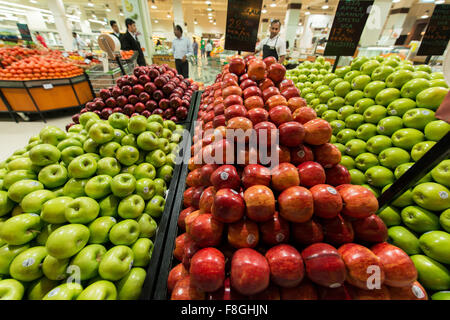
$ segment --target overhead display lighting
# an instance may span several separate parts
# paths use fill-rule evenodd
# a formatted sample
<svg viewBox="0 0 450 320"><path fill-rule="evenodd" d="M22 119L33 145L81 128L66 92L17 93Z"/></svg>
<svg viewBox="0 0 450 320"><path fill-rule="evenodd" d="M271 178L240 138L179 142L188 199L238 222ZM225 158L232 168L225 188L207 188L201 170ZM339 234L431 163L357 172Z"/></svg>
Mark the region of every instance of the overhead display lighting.
<svg viewBox="0 0 450 320"><path fill-rule="evenodd" d="M155 23L158 23L158 20L154 20Z"/></svg>
<svg viewBox="0 0 450 320"><path fill-rule="evenodd" d="M310 15L310 13L311 12L307 11L306 10L305 15Z"/></svg>
<svg viewBox="0 0 450 320"><path fill-rule="evenodd" d="M167 18L171 18L171 16L169 12L167 15Z"/></svg>
<svg viewBox="0 0 450 320"><path fill-rule="evenodd" d="M35 0L30 0L30 3L36 4L39 2Z"/></svg>
<svg viewBox="0 0 450 320"><path fill-rule="evenodd" d="M272 7L276 7L276 3L272 3L271 2L270 7L274 8Z"/></svg>
<svg viewBox="0 0 450 320"><path fill-rule="evenodd" d="M157 6L155 5L151 5L151 9L157 9Z"/></svg>
<svg viewBox="0 0 450 320"><path fill-rule="evenodd" d="M395 0L391 1L394 3L398 3L402 0Z"/></svg>
<svg viewBox="0 0 450 320"><path fill-rule="evenodd" d="M264 14L267 13L266 5L265 4L261 12Z"/></svg>
<svg viewBox="0 0 450 320"><path fill-rule="evenodd" d="M121 9L119 15L121 16L125 16L124 15Z"/></svg>
<svg viewBox="0 0 450 320"><path fill-rule="evenodd" d="M326 10L330 7L327 5L323 5L322 8L324 10Z"/></svg>
<svg viewBox="0 0 450 320"><path fill-rule="evenodd" d="M89 0L88 5L89 7L93 7L95 5Z"/></svg>
<svg viewBox="0 0 450 320"><path fill-rule="evenodd" d="M212 2L208 0L209 1L205 1L205 2L207 5L211 5L212 3Z"/></svg>
<svg viewBox="0 0 450 320"><path fill-rule="evenodd" d="M445 0L436 0L435 3L436 4L444 4L445 2Z"/></svg>

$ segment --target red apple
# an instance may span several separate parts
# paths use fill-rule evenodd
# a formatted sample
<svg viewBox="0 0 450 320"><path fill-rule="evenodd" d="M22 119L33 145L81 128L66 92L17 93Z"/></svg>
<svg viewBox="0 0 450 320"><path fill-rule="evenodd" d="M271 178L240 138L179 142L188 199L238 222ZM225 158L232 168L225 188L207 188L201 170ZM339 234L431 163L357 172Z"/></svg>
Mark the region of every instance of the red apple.
<svg viewBox="0 0 450 320"><path fill-rule="evenodd" d="M215 116L213 120L213 127L216 128L222 126L224 126L226 123L226 119L225 115L222 114L222 115Z"/></svg>
<svg viewBox="0 0 450 320"><path fill-rule="evenodd" d="M205 248L203 247L217 246L220 244L223 230L223 223L217 220L210 214L199 214L195 219L187 230L189 235L198 247Z"/></svg>
<svg viewBox="0 0 450 320"><path fill-rule="evenodd" d="M387 241L388 237L388 231L386 226L382 219L375 214L373 214L365 218L359 219L352 222L353 228L355 232L355 235L358 240L371 243L377 243Z"/></svg>
<svg viewBox="0 0 450 320"><path fill-rule="evenodd" d="M314 156L312 150L308 146L304 145L299 145L301 146L295 147L290 149L290 157L291 163L297 166L298 165L305 162L314 160Z"/></svg>
<svg viewBox="0 0 450 320"><path fill-rule="evenodd" d="M239 249L242 248L253 248L257 246L259 242L259 230L257 224L251 220L245 218L233 223L228 225L228 243L235 248Z"/></svg>
<svg viewBox="0 0 450 320"><path fill-rule="evenodd" d="M269 110L277 106L278 106L282 105L287 106L287 101L285 97L281 95L273 95L275 96L271 96L266 102L265 100L265 104ZM290 112L290 109L289 110Z"/></svg>
<svg viewBox="0 0 450 320"><path fill-rule="evenodd" d="M378 203L377 199L371 191L366 188L362 186L352 185L348 184L344 184L336 187L342 198L344 206L342 212L345 215L354 218L364 218L376 213L378 209Z"/></svg>
<svg viewBox="0 0 450 320"><path fill-rule="evenodd" d="M367 290L352 286L349 285L350 290L349 290L354 301L355 300L391 300L390 295L389 289L385 285L381 285L381 289L375 289Z"/></svg>
<svg viewBox="0 0 450 320"><path fill-rule="evenodd" d="M276 95L280 95L279 89L273 86L272 86L267 88L262 92L262 94L263 100L266 101L271 97Z"/></svg>
<svg viewBox="0 0 450 320"><path fill-rule="evenodd" d="M353 242L354 240L354 232L351 223L343 218L340 214L335 217L330 219L322 219L322 223L325 241L334 245L339 246L343 244Z"/></svg>
<svg viewBox="0 0 450 320"><path fill-rule="evenodd" d="M222 90L222 96L225 100L226 98L227 97L233 95L241 96L242 94L242 90L239 86L235 85L231 86L229 86L223 89Z"/></svg>
<svg viewBox="0 0 450 320"><path fill-rule="evenodd" d="M215 188L211 186L207 188L206 188L201 195L199 203L199 209L201 214L206 213L211 213L212 211L212 206L216 192ZM196 169L199 170L201 169Z"/></svg>
<svg viewBox="0 0 450 320"><path fill-rule="evenodd" d="M248 118L240 116L236 117L234 117L228 120L226 126L227 129L231 129L235 130L240 129L244 130L244 133L246 130L250 130L253 128L253 124L252 123ZM246 140L248 140L248 136L246 136Z"/></svg>
<svg viewBox="0 0 450 320"><path fill-rule="evenodd" d="M259 81L264 79L265 77L266 66L264 62L262 60L258 59L254 59L249 63L247 72L250 79L254 81Z"/></svg>
<svg viewBox="0 0 450 320"><path fill-rule="evenodd" d="M220 103L216 105L215 105L213 109L214 113L215 116L219 115L224 114L225 108L223 104L224 103Z"/></svg>
<svg viewBox="0 0 450 320"><path fill-rule="evenodd" d="M309 189L312 195L314 200L314 214L321 218L330 219L336 217L341 211L343 207L342 199L340 195L336 189L329 185L325 184L318 184Z"/></svg>
<svg viewBox="0 0 450 320"><path fill-rule="evenodd" d="M294 186L285 190L279 195L278 199L278 203L280 210L280 215L287 220L293 222L299 223L308 221L312 217L313 213L313 200L311 192L307 189L303 187L298 186Z"/></svg>
<svg viewBox="0 0 450 320"><path fill-rule="evenodd" d="M185 223L185 219L188 215L197 210L193 207L189 207L182 210L179 215L177 223L178 227L182 230L185 231L186 227Z"/></svg>
<svg viewBox="0 0 450 320"><path fill-rule="evenodd" d="M187 276L177 282L172 292L170 300L204 300L205 298L205 293L199 289L198 289L191 283L190 276Z"/></svg>
<svg viewBox="0 0 450 320"><path fill-rule="evenodd" d="M269 187L271 180L271 174L269 169L265 167L258 164L248 164L244 169L242 175L242 183L245 189L255 185L263 185Z"/></svg>
<svg viewBox="0 0 450 320"><path fill-rule="evenodd" d="M269 245L275 245L289 241L290 230L288 222L280 216L278 212L275 212L271 219L261 224L260 225L260 229L262 236L262 241Z"/></svg>
<svg viewBox="0 0 450 320"><path fill-rule="evenodd" d="M247 88L242 92L243 94L244 101L250 97L254 96L258 96L261 97L262 95L262 93L260 89L255 85Z"/></svg>
<svg viewBox="0 0 450 320"><path fill-rule="evenodd" d="M225 118L227 121L235 117L246 117L247 115L247 108L242 105L232 105L224 110L224 114Z"/></svg>
<svg viewBox="0 0 450 320"><path fill-rule="evenodd" d="M185 219L184 218L184 223L187 235L188 233L189 235L190 228L194 220L200 215L200 211L196 208L195 209L197 210L190 212L192 213L187 213Z"/></svg>
<svg viewBox="0 0 450 320"><path fill-rule="evenodd" d="M189 271L191 282L195 287L205 292L212 292L218 290L223 284L225 277L225 257L220 251L215 248L205 248L196 252L192 258Z"/></svg>
<svg viewBox="0 0 450 320"><path fill-rule="evenodd" d="M303 124L310 120L314 119L317 117L316 113L313 108L307 107L307 104L306 100L300 97L293 97L289 99L288 100L288 106L294 114L298 109L306 108L308 108L297 112L299 119L300 120L295 120L300 122ZM301 120L305 122L298 121Z"/></svg>
<svg viewBox="0 0 450 320"><path fill-rule="evenodd" d="M232 105L239 104L237 105L241 105L243 104L243 100L241 96L239 95L230 95L225 98L224 97L223 103L225 107L226 108L227 108Z"/></svg>
<svg viewBox="0 0 450 320"><path fill-rule="evenodd" d="M180 263L174 267L169 273L168 279L167 282L167 289L170 294L173 290L177 282L189 276L189 273L183 265L184 264Z"/></svg>
<svg viewBox="0 0 450 320"><path fill-rule="evenodd" d="M305 264L306 273L309 279L315 283L325 287L334 288L340 287L344 283L346 276L346 272L345 265L340 255L336 249L330 245L325 243L316 243L309 246L302 251L302 257Z"/></svg>
<svg viewBox="0 0 450 320"><path fill-rule="evenodd" d="M262 108L264 107L264 103L263 99L259 96L255 95L248 98L244 101L244 106L249 110L257 108Z"/></svg>
<svg viewBox="0 0 450 320"><path fill-rule="evenodd" d="M268 78L270 78L274 83L278 83L282 81L284 77L286 72L286 68L282 65L278 63L272 63L268 69Z"/></svg>
<svg viewBox="0 0 450 320"><path fill-rule="evenodd" d="M338 164L330 168L326 169L325 174L326 172L326 182L331 185L336 186L343 184L350 184L351 180L351 176L346 167L342 165Z"/></svg>
<svg viewBox="0 0 450 320"><path fill-rule="evenodd" d="M274 87L275 85L272 80L268 79L270 78L265 78L264 80L259 83L259 87L263 93L265 90L266 89L270 87Z"/></svg>
<svg viewBox="0 0 450 320"><path fill-rule="evenodd" d="M215 195L211 210L213 216L219 221L226 223L231 223L239 221L243 216L245 212L245 204L244 200L240 194L234 190L229 188L224 188L218 190Z"/></svg>
<svg viewBox="0 0 450 320"><path fill-rule="evenodd" d="M334 144L330 143L326 143L321 145L320 145L313 148L314 156L315 161L319 163L326 169L331 168L331 167L339 164L341 160L341 154L339 150Z"/></svg>
<svg viewBox="0 0 450 320"><path fill-rule="evenodd" d="M269 115L268 111L262 108L258 107L259 108L252 108L249 110L248 111L247 116L253 124L253 125L257 125L256 124L264 121L268 121L269 117Z"/></svg>
<svg viewBox="0 0 450 320"><path fill-rule="evenodd" d="M303 142L305 134L305 130L302 124L294 121L288 121L290 122L285 122L279 125L279 138L281 144L287 147L297 147ZM274 110L279 107L276 107L271 110L269 114L271 115Z"/></svg>
<svg viewBox="0 0 450 320"><path fill-rule="evenodd" d="M244 248L236 251L233 256L231 266L231 283L232 287L242 294L247 295L251 295L256 294L264 290L268 287L270 278L270 270L269 265L265 257L253 249L248 248Z"/></svg>
<svg viewBox="0 0 450 320"><path fill-rule="evenodd" d="M326 176L325 175L325 171L322 166L318 163L313 161L304 162L297 166L298 171L300 179L300 185L308 188L312 187L316 185L325 183Z"/></svg>
<svg viewBox="0 0 450 320"><path fill-rule="evenodd" d="M249 296L250 300L280 300L280 288L272 284L269 284L268 288L259 293Z"/></svg>
<svg viewBox="0 0 450 320"><path fill-rule="evenodd" d="M282 92L283 91L287 88L290 87L295 87L295 85L293 81L294 80L288 79L284 79L284 80L280 82L278 86L280 91Z"/></svg>
<svg viewBox="0 0 450 320"><path fill-rule="evenodd" d="M245 190L244 195L244 199L247 211L246 212L247 216L254 221L258 222L262 222L267 221L272 217L275 211L275 198L273 193L269 187L261 185L254 185Z"/></svg>
<svg viewBox="0 0 450 320"><path fill-rule="evenodd" d="M258 140L258 144L262 144L264 143L268 145L272 145L272 139L276 138L277 131L277 127L272 122L266 121L262 121L264 122L257 123L254 127Z"/></svg>
<svg viewBox="0 0 450 320"><path fill-rule="evenodd" d="M346 287L349 285L343 284L342 286L335 288L330 288L319 286L317 287L318 291L319 300L352 300L351 294L349 289Z"/></svg>
<svg viewBox="0 0 450 320"><path fill-rule="evenodd" d="M177 260L182 261L182 259L185 243L187 235L188 237L187 233L184 233L175 238L175 247L173 251L173 255Z"/></svg>
<svg viewBox="0 0 450 320"><path fill-rule="evenodd" d="M318 300L317 290L315 286L312 282L305 278L299 285L293 288L281 288L281 299L284 300Z"/></svg>
<svg viewBox="0 0 450 320"><path fill-rule="evenodd" d="M316 220L312 219L302 223L292 223L291 226L293 237L296 243L303 245L310 245L314 243L323 242L324 237L322 227Z"/></svg>
<svg viewBox="0 0 450 320"><path fill-rule="evenodd" d="M300 180L298 171L296 167L290 163L280 163L279 165L272 169L272 187L277 191L282 191L291 187L300 185Z"/></svg>
<svg viewBox="0 0 450 320"><path fill-rule="evenodd" d="M210 180L213 186L218 190L224 188L230 188L235 190L239 190L240 184L240 178L235 167L231 165L224 165L217 168L211 175Z"/></svg>
<svg viewBox="0 0 450 320"><path fill-rule="evenodd" d="M305 123L304 126L306 131L305 138L305 142L312 145L321 145L329 142L332 135L332 129L329 123L322 119L314 119Z"/></svg>
<svg viewBox="0 0 450 320"><path fill-rule="evenodd" d="M300 97L300 93L298 89L294 86L290 86L281 91L281 94L288 100L295 97Z"/></svg>
<svg viewBox="0 0 450 320"><path fill-rule="evenodd" d="M245 61L241 58L232 58L229 64L229 72L236 74L238 76L242 75L245 71L246 66Z"/></svg>
<svg viewBox="0 0 450 320"><path fill-rule="evenodd" d="M256 83L256 82L250 79L245 79L247 80L242 81L240 85L241 89L244 90L249 87L258 85Z"/></svg>
<svg viewBox="0 0 450 320"><path fill-rule="evenodd" d="M269 264L271 276L271 281L282 287L296 287L302 280L304 276L304 267L302 258L299 252L292 246L285 244L280 244L280 245L273 247L266 252L265 256Z"/></svg>
<svg viewBox="0 0 450 320"><path fill-rule="evenodd" d="M207 299L208 300L245 300L248 298L247 297L240 294L235 290L231 287L231 282L229 277L228 277L226 278L225 278L223 287L216 291L208 294Z"/></svg>
<svg viewBox="0 0 450 320"><path fill-rule="evenodd" d="M428 300L428 296L426 291L423 287L419 282L415 281L411 286L401 287L388 287L389 292L390 294L391 300Z"/></svg>
<svg viewBox="0 0 450 320"><path fill-rule="evenodd" d="M264 58L263 60L267 67L268 68L270 68L271 65L277 63L277 59L275 57L271 56Z"/></svg>

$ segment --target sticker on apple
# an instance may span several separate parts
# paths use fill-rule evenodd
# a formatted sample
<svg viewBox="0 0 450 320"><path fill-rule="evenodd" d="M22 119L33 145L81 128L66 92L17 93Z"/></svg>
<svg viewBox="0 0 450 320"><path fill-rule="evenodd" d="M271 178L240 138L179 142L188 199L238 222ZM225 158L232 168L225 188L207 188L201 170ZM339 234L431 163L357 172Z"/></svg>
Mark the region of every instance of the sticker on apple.
<svg viewBox="0 0 450 320"><path fill-rule="evenodd" d="M448 197L448 193L445 191L440 191L439 194L440 198L443 199L447 199Z"/></svg>
<svg viewBox="0 0 450 320"><path fill-rule="evenodd" d="M249 245L253 245L255 243L256 239L255 235L251 234L250 233L247 237L247 242Z"/></svg>
<svg viewBox="0 0 450 320"><path fill-rule="evenodd" d="M397 113L398 112L394 109L391 109L390 112L391 115L396 115Z"/></svg>
<svg viewBox="0 0 450 320"><path fill-rule="evenodd" d="M277 242L281 242L285 239L285 235L281 233L278 233L275 238Z"/></svg>
<svg viewBox="0 0 450 320"><path fill-rule="evenodd" d="M22 262L22 266L24 267L28 267L32 266L35 262L35 259L33 258L29 258L27 259Z"/></svg>
<svg viewBox="0 0 450 320"><path fill-rule="evenodd" d="M337 193L337 192L334 188L330 187L325 188L327 189L327 191L334 195L338 194Z"/></svg>
<svg viewBox="0 0 450 320"><path fill-rule="evenodd" d="M59 293L60 289L61 288L56 288L52 290L48 293L48 297L52 297Z"/></svg>
<svg viewBox="0 0 450 320"><path fill-rule="evenodd" d="M143 192L146 193L150 192L149 191L149 189L147 186L143 188Z"/></svg>
<svg viewBox="0 0 450 320"><path fill-rule="evenodd" d="M229 175L227 172L222 172L220 175L221 179L225 181L226 180L228 179Z"/></svg>
<svg viewBox="0 0 450 320"><path fill-rule="evenodd" d="M297 153L297 155L301 158L303 158L305 155L305 151L303 150L299 150Z"/></svg>
<svg viewBox="0 0 450 320"><path fill-rule="evenodd" d="M111 217L111 220L115 223L118 221L113 217Z"/></svg>
<svg viewBox="0 0 450 320"><path fill-rule="evenodd" d="M419 299L421 299L425 297L424 293L423 292L417 285L413 285L412 287L412 291L415 296Z"/></svg>

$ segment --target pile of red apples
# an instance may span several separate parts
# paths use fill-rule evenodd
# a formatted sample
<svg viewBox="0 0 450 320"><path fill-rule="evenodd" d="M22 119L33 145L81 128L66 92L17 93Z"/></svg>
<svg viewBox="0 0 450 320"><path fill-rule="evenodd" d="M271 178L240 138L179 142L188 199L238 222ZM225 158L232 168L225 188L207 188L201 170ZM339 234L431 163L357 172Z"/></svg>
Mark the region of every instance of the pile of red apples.
<svg viewBox="0 0 450 320"><path fill-rule="evenodd" d="M135 115L143 115L148 117L152 114L156 114L160 115L165 119L177 122L185 120L187 116L192 94L199 88L197 84L177 73L176 69L170 68L167 64L161 65L154 64L149 66L139 66L135 68L132 75L126 75L119 78L115 86L105 89L99 90L99 96L92 101L87 103L80 113L73 116L72 119L77 125L80 114L90 111L97 113L103 119L108 119L109 115L118 112L123 113L131 117Z"/></svg>
<svg viewBox="0 0 450 320"><path fill-rule="evenodd" d="M324 120L317 118L314 110L308 107L291 81L284 78L285 68L271 57L263 60L252 57L244 59L235 57L210 86L203 92L195 133L183 202L184 206L178 217L179 236L175 239L174 259L167 283L171 300L186 300L283 299L287 300L412 299L427 299L427 293L417 281L417 272L412 261L404 251L386 242L388 236L386 226L377 215L378 203L374 195L364 187L350 184L350 176L346 168L339 164L341 155L337 147L329 143L332 133L330 125ZM276 148L279 164L271 168L257 163L234 164L198 163L196 156L223 148L230 143L226 138L217 140L217 135L202 135L207 128L226 137L227 130L238 129L279 129L279 144Z"/></svg>

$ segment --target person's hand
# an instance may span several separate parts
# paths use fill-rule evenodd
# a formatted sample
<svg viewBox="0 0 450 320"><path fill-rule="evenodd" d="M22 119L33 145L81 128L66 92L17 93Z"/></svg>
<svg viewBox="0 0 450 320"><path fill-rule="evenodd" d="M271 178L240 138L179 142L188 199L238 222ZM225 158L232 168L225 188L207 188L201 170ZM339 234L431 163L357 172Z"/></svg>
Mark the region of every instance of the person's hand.
<svg viewBox="0 0 450 320"><path fill-rule="evenodd" d="M187 61L186 60L186 56L183 56L182 61L183 62Z"/></svg>

